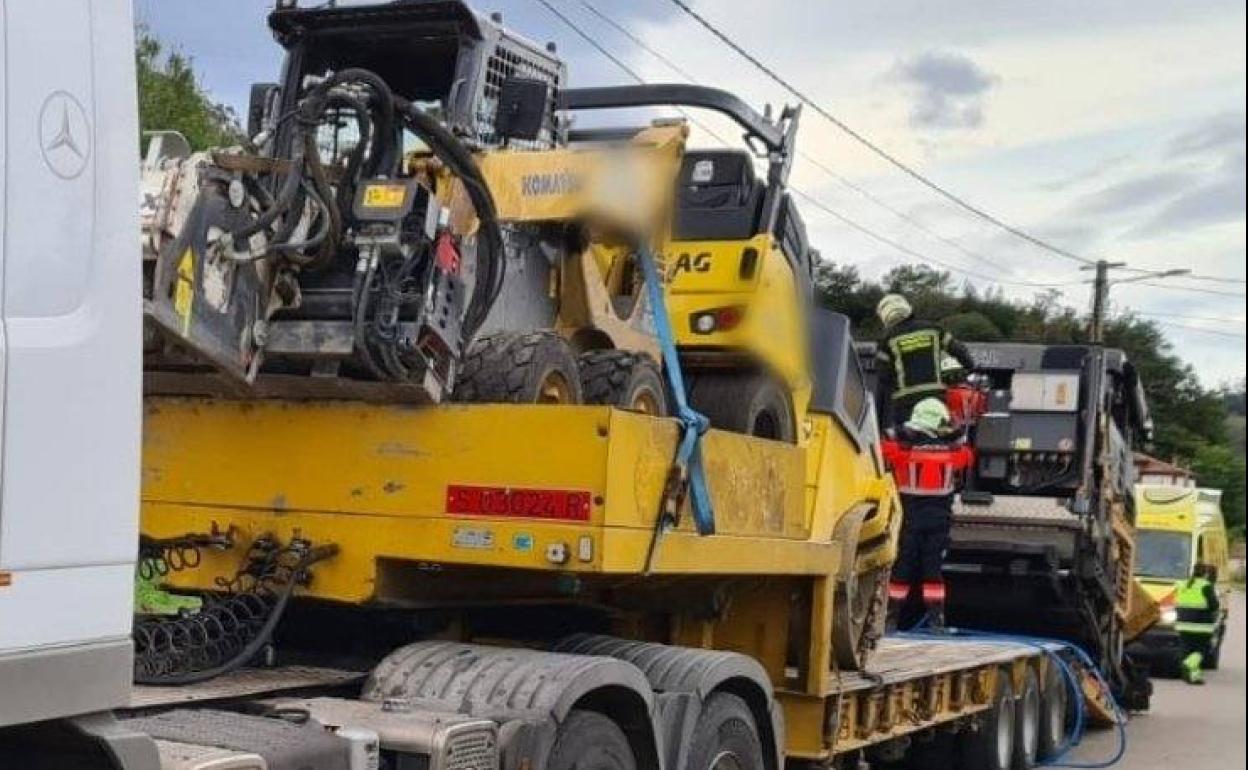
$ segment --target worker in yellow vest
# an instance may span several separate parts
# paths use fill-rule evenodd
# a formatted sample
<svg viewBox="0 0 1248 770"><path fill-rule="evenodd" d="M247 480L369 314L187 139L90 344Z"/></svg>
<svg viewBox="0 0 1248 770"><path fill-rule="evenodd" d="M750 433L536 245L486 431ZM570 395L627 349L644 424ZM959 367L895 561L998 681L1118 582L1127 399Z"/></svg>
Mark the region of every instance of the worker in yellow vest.
<svg viewBox="0 0 1248 770"><path fill-rule="evenodd" d="M1198 563L1191 578L1180 585L1176 597L1175 605L1178 615L1175 629L1180 636L1184 656L1181 662L1181 672L1185 682L1195 685L1204 684L1203 667L1206 657L1213 653L1214 637L1217 631L1220 602L1216 587L1216 567Z"/></svg>

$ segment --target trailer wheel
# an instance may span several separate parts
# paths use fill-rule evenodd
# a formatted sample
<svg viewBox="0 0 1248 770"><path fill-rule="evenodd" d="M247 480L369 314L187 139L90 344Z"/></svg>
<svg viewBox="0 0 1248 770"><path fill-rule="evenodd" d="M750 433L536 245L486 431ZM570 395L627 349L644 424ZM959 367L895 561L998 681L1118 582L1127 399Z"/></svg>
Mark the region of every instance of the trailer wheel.
<svg viewBox="0 0 1248 770"><path fill-rule="evenodd" d="M588 351L579 356L580 381L585 403L609 405L654 416L666 416L668 412L666 391L659 367L648 355L621 350L608 349Z"/></svg>
<svg viewBox="0 0 1248 770"><path fill-rule="evenodd" d="M581 384L576 360L567 342L552 330L524 333L497 333L480 338L473 343L464 359L456 384L455 400L462 402L532 404L576 404L582 402Z"/></svg>
<svg viewBox="0 0 1248 770"><path fill-rule="evenodd" d="M597 712L577 709L572 711L559 727L555 743L546 765L548 770L636 770L637 763L627 737L621 728L609 718Z"/></svg>
<svg viewBox="0 0 1248 770"><path fill-rule="evenodd" d="M1037 765L1041 712L1041 694L1038 676L1033 666L1028 666L1023 679L1023 688L1016 701L1014 761L1013 767L1017 770L1029 770Z"/></svg>
<svg viewBox="0 0 1248 770"><path fill-rule="evenodd" d="M1015 730L1015 706L1013 689L1008 671L1001 670L997 675L991 706L981 718L981 722L977 729L968 730L961 735L960 753L962 762L958 765L965 770L1011 770L1014 756Z"/></svg>
<svg viewBox="0 0 1248 770"><path fill-rule="evenodd" d="M713 427L752 436L792 443L796 441L796 429L793 409L788 395L774 379L766 374L732 373L709 373L697 375L690 386L690 402L693 408L705 415Z"/></svg>
<svg viewBox="0 0 1248 770"><path fill-rule="evenodd" d="M1041 703L1037 754L1040 759L1047 760L1054 758L1066 746L1070 716L1069 686L1059 666L1051 660L1047 667L1041 695Z"/></svg>
<svg viewBox="0 0 1248 770"><path fill-rule="evenodd" d="M948 770L956 765L956 736L946 732L939 732L924 739L916 740L912 745L908 756L909 762L905 770Z"/></svg>
<svg viewBox="0 0 1248 770"><path fill-rule="evenodd" d="M694 729L687 770L764 770L762 742L756 722L745 701L729 692L716 692L708 699Z"/></svg>

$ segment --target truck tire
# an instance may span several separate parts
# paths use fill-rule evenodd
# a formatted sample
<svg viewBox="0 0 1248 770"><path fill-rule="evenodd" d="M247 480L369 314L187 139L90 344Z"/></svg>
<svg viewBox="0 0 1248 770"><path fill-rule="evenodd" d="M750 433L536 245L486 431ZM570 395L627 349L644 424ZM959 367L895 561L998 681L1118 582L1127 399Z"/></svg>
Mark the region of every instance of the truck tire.
<svg viewBox="0 0 1248 770"><path fill-rule="evenodd" d="M1042 700L1039 679L1034 666L1028 666L1023 679L1022 690L1016 698L1016 708L1013 770L1030 770L1036 766L1039 752L1039 737L1042 714Z"/></svg>
<svg viewBox="0 0 1248 770"><path fill-rule="evenodd" d="M1037 755L1039 759L1047 761L1054 758L1067 747L1071 711L1069 686L1062 671L1054 661L1050 661L1047 667L1041 694L1041 703Z"/></svg>
<svg viewBox="0 0 1248 770"><path fill-rule="evenodd" d="M774 379L764 374L736 372L698 374L690 386L690 402L694 409L702 413L710 420L712 427L757 437L792 443L796 442L796 429L793 409L788 395Z"/></svg>
<svg viewBox="0 0 1248 770"><path fill-rule="evenodd" d="M545 766L549 770L637 770L637 762L627 737L623 731L614 721L597 712L577 709L570 712L567 719L559 726L555 742Z"/></svg>
<svg viewBox="0 0 1248 770"><path fill-rule="evenodd" d="M707 700L694 728L686 770L765 770L762 742L754 717L744 700L733 694L721 691L715 693Z"/></svg>
<svg viewBox="0 0 1248 770"><path fill-rule="evenodd" d="M481 337L473 343L463 361L455 389L455 401L471 403L558 404L576 404L582 402L581 384L576 360L567 342L552 330L523 333L499 333Z"/></svg>
<svg viewBox="0 0 1248 770"><path fill-rule="evenodd" d="M654 416L668 416L668 404L665 385L658 365L646 354L620 350L609 349L584 352L578 359L581 387L585 403L609 405Z"/></svg>
<svg viewBox="0 0 1248 770"><path fill-rule="evenodd" d="M960 735L960 749L961 761L958 766L964 770L1011 770L1014 758L1015 718L1016 712L1013 689L1008 671L1003 670L998 673L990 708L982 716L978 729L968 730Z"/></svg>
<svg viewBox="0 0 1248 770"><path fill-rule="evenodd" d="M908 756L909 762L905 770L948 770L956 765L956 736L945 732L940 732L925 739L916 739L911 746Z"/></svg>

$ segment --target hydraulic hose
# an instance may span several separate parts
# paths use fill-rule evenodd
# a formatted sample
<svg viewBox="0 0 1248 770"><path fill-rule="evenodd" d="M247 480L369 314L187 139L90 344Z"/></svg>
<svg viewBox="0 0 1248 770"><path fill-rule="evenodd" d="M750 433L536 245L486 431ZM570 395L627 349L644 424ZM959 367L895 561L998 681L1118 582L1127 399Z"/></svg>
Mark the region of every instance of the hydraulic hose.
<svg viewBox="0 0 1248 770"><path fill-rule="evenodd" d="M505 276L505 245L494 199L471 151L449 129L404 98L396 97L381 76L365 69L349 68L332 74L310 88L294 111L296 133L290 147L289 167L278 192L268 201L261 199L262 212L249 223L230 233L236 245L280 223L270 239L269 253L276 253L300 267L315 269L328 265L337 255L354 190L361 179L391 175L398 169L399 123L426 143L432 152L463 185L480 225L477 239L475 276L461 327L461 340L465 345L474 339L500 294ZM392 378L402 378L406 370L398 351L369 351L372 342L367 311L385 304L371 301L375 278L386 292L403 291L390 285L393 271L369 269L358 289L353 328L366 365L375 376L385 372ZM342 179L333 188L320 157L315 135L328 110L336 106L355 113L361 139L349 155ZM316 233L296 243L290 240L303 214L309 200L322 218ZM409 276L415 265L407 265L398 272Z"/></svg>
<svg viewBox="0 0 1248 770"><path fill-rule="evenodd" d="M495 204L487 184L471 154L461 141L439 122L424 113L416 105L396 97L395 103L408 128L420 137L462 182L480 222L480 247L477 253L477 271L472 294L463 324L463 338L468 341L472 340L488 315L501 290L505 271L504 242Z"/></svg>
<svg viewBox="0 0 1248 770"><path fill-rule="evenodd" d="M1090 672L1104 692L1109 693L1111 688L1099 668L1087 653L1077 645L1065 641L1045 638L958 629L937 633L923 630L928 618L924 618L914 629L897 635L902 638L906 638L955 642L981 642L985 641L1016 644L1031 647L1042 652L1058 667L1075 709L1074 724L1064 744L1051 756L1040 761L1039 766L1080 770L1101 770L1117 766L1126 754L1128 743L1126 729L1127 715L1115 699L1113 705L1118 743L1115 751L1108 759L1085 763L1066 760L1070 752L1081 743L1086 729L1087 709L1075 667L1053 648L1054 644L1071 654Z"/></svg>

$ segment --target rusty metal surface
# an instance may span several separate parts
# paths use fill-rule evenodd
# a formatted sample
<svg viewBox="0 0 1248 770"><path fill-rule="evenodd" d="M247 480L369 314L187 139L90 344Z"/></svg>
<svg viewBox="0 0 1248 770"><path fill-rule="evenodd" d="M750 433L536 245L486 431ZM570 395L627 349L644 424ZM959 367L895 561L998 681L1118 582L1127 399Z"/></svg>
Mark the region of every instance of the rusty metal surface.
<svg viewBox="0 0 1248 770"><path fill-rule="evenodd" d="M129 708L136 709L224 700L260 695L276 694L316 687L332 687L363 681L368 673L306 666L285 666L265 669L242 669L203 683L174 687L148 686L135 686L131 692Z"/></svg>

